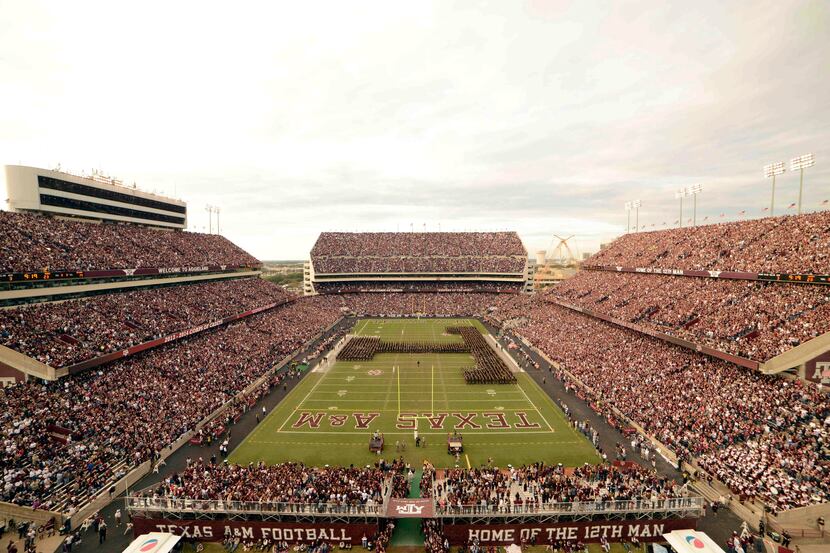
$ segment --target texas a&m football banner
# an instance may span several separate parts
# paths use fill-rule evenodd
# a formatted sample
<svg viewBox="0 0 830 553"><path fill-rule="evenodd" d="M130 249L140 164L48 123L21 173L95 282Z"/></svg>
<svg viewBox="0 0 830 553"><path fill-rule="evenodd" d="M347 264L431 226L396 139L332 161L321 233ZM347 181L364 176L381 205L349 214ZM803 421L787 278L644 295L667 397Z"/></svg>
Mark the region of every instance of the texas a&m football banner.
<svg viewBox="0 0 830 553"><path fill-rule="evenodd" d="M593 543L598 542L604 537L610 541L631 541L635 536L640 542L663 541L662 534L675 530L695 528L697 519L630 520L615 521L609 520L551 523L498 524L496 517L491 524L454 524L445 522L442 531L452 545L462 545L477 539L482 545L508 545L523 541L544 544L554 541ZM201 541L221 541L228 537L238 537L243 540L257 541L263 539L293 543L310 543L320 539L329 542L358 544L363 536L371 537L377 533L377 524L357 523L308 523L222 520L180 520L133 517L135 535L151 532L166 532ZM395 518L424 516L413 513L422 505L409 500L401 502L402 513L391 515Z"/></svg>

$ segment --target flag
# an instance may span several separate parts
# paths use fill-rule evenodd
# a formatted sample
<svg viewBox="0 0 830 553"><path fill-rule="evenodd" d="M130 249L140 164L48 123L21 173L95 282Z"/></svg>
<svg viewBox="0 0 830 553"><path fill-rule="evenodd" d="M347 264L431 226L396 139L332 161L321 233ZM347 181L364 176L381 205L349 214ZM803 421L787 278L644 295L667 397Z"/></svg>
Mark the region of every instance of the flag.
<svg viewBox="0 0 830 553"><path fill-rule="evenodd" d="M769 210L770 209L766 207L761 210L765 212Z"/></svg>
<svg viewBox="0 0 830 553"><path fill-rule="evenodd" d="M705 221L708 220L708 216L705 216L703 220Z"/></svg>
<svg viewBox="0 0 830 553"><path fill-rule="evenodd" d="M828 203L830 200L825 200L822 202L822 206L823 205L829 204Z"/></svg>
<svg viewBox="0 0 830 553"><path fill-rule="evenodd" d="M796 203L791 203L788 207L788 209L790 209L796 206Z"/></svg>
<svg viewBox="0 0 830 553"><path fill-rule="evenodd" d="M742 215L741 216L745 214L746 213L745 210L743 210L739 212L738 215Z"/></svg>

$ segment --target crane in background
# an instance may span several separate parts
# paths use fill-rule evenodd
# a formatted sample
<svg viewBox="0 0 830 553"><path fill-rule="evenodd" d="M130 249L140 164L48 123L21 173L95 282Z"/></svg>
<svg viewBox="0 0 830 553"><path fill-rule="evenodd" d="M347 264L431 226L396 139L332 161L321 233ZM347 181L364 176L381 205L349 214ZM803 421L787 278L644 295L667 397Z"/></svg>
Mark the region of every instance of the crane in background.
<svg viewBox="0 0 830 553"><path fill-rule="evenodd" d="M539 290L570 277L578 270L580 263L579 252L575 245L571 246L574 235L564 237L554 234L547 251L541 250L536 252L536 270L533 278L535 290Z"/></svg>

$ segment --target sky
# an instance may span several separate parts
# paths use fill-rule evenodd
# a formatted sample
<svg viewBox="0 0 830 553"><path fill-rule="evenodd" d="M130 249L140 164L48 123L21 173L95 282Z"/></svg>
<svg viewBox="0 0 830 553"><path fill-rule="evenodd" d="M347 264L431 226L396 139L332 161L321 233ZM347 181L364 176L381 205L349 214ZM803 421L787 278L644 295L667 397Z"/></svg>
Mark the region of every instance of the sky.
<svg viewBox="0 0 830 553"><path fill-rule="evenodd" d="M813 152L817 165L804 173L804 210L827 209L830 187L830 1L497 1L168 2L0 1L0 163L91 171L94 167L145 189L187 200L190 229L202 231L209 224L205 204L220 206L220 232L261 259L305 259L320 231L517 230L530 253L555 246L554 235L568 237L577 253L589 252L627 231L626 201L640 199L639 224L649 230L674 226L680 215L675 190L701 183L697 204L698 223L762 216L770 201L770 182L763 177L762 165ZM776 213L798 199L799 175L789 171L777 179ZM685 201L684 220L691 216L690 200Z"/></svg>

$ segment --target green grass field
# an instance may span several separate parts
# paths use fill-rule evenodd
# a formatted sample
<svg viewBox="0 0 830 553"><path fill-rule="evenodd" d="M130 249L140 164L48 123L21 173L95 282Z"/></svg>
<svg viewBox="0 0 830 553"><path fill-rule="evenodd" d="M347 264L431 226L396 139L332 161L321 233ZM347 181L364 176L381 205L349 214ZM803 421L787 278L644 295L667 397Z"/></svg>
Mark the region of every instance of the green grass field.
<svg viewBox="0 0 830 553"><path fill-rule="evenodd" d="M368 442L373 431L380 431L385 437L384 459L402 455L416 467L427 458L437 467L455 466L457 460L446 452L447 435L455 429L464 436L464 454L460 459L460 466L485 464L490 456L497 466L517 465L539 461L572 465L600 461L591 444L571 428L561 411L526 373L517 373L518 385L470 385L465 383L461 368L473 366L470 354L379 354L372 361L356 362L342 361L316 368L270 413L229 457L233 463L300 461L313 465L335 464L340 465L373 463L379 456L368 451ZM485 335L487 331L478 321L462 319L373 319L359 321L351 333L398 341L461 341L460 336L445 333L446 327L462 324L476 325ZM426 447L415 448L415 428L420 436L426 439ZM405 452L396 452L396 441L406 444Z"/></svg>

